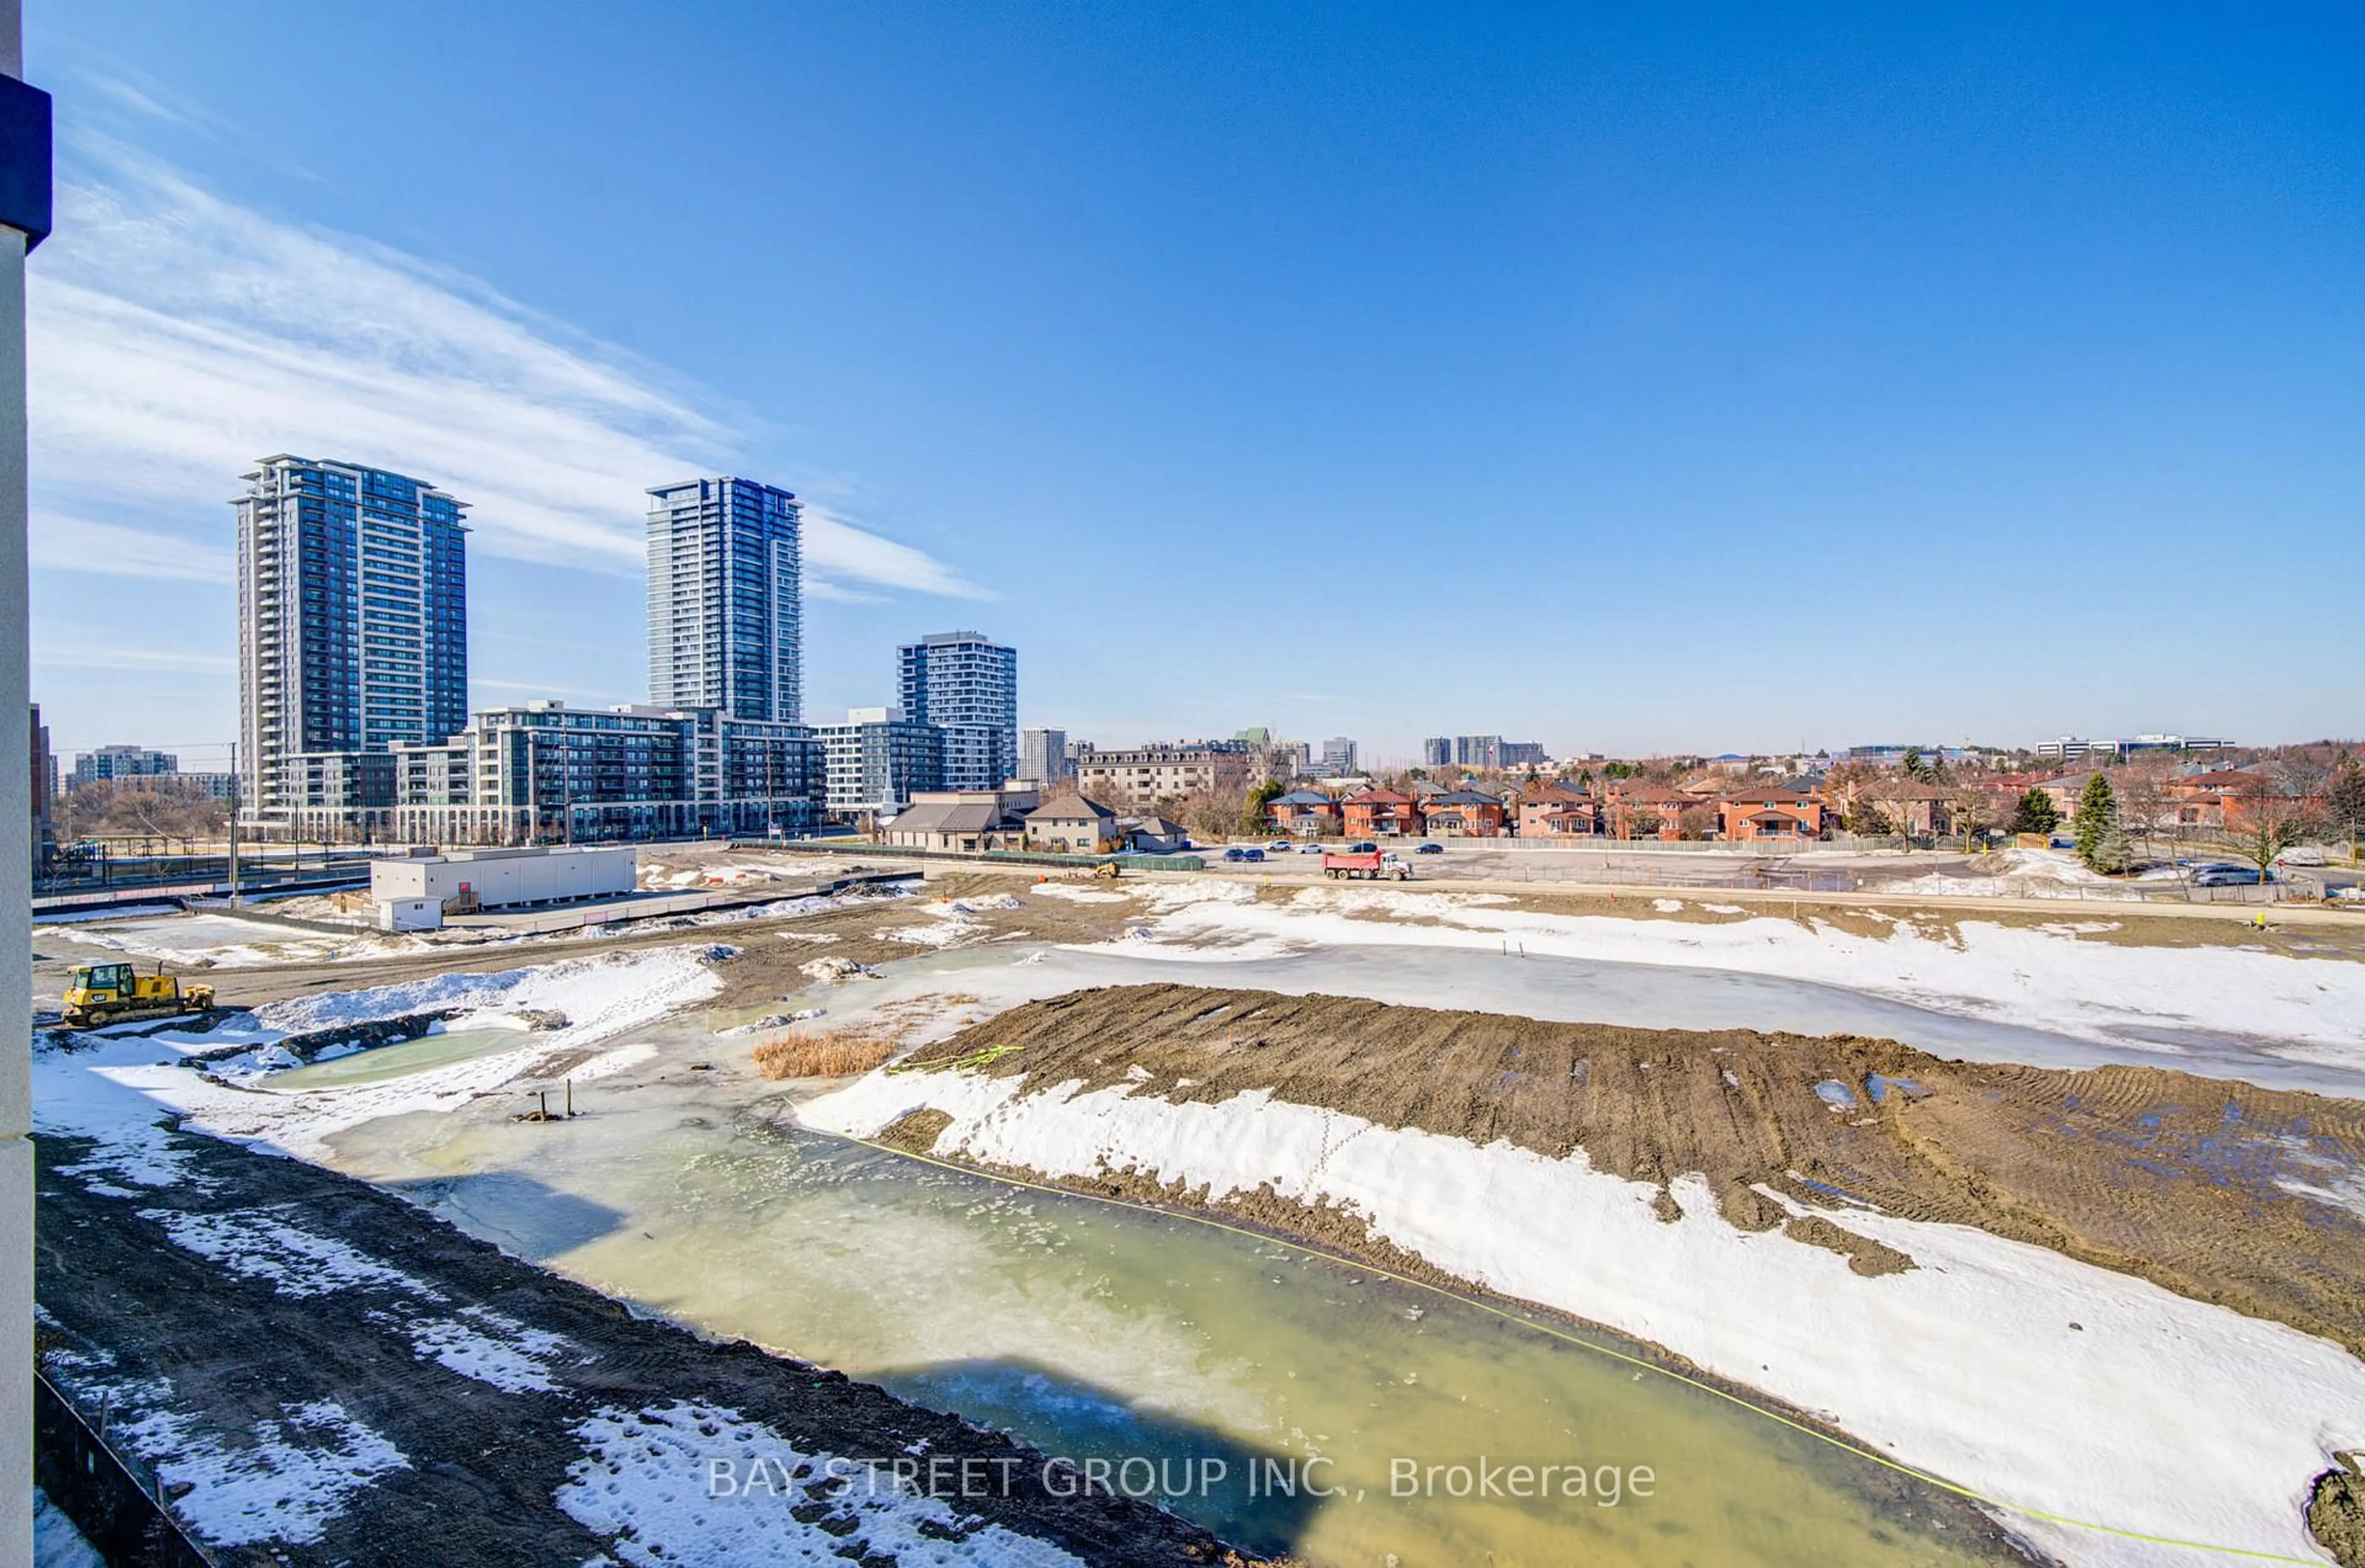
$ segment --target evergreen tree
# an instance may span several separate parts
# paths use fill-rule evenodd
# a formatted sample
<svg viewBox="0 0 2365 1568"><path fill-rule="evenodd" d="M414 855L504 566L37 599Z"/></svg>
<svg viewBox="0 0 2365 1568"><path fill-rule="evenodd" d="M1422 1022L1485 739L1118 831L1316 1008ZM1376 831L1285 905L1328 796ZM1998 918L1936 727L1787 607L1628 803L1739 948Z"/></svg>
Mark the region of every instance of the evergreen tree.
<svg viewBox="0 0 2365 1568"><path fill-rule="evenodd" d="M2104 872L2124 871L2132 857L2120 823L2115 795L2106 776L2098 770L2090 777L2073 818L2079 858L2090 869Z"/></svg>
<svg viewBox="0 0 2365 1568"><path fill-rule="evenodd" d="M1933 778L1934 770L1917 747L1908 747L1901 759L1900 771L1909 778L1926 782Z"/></svg>
<svg viewBox="0 0 2365 1568"><path fill-rule="evenodd" d="M2059 823L2059 814L2051 799L2042 789L2031 787L2016 804L2011 826L2015 834L2049 834Z"/></svg>
<svg viewBox="0 0 2365 1568"><path fill-rule="evenodd" d="M1268 809L1272 801L1286 791L1284 784L1269 778L1250 793L1240 818L1241 829L1252 836L1269 830Z"/></svg>
<svg viewBox="0 0 2365 1568"><path fill-rule="evenodd" d="M1844 821L1848 832L1860 836L1880 836L1894 831L1880 805L1867 791L1858 796L1851 804Z"/></svg>

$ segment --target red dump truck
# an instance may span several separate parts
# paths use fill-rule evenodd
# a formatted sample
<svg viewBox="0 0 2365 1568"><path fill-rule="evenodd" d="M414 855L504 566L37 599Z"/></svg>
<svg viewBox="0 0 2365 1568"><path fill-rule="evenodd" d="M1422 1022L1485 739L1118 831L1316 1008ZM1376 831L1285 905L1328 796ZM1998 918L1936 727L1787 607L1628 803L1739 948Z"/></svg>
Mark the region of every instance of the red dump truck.
<svg viewBox="0 0 2365 1568"><path fill-rule="evenodd" d="M1322 858L1322 869L1332 879L1378 879L1391 878L1400 880L1411 879L1410 864L1393 851L1373 851L1369 852L1326 852Z"/></svg>

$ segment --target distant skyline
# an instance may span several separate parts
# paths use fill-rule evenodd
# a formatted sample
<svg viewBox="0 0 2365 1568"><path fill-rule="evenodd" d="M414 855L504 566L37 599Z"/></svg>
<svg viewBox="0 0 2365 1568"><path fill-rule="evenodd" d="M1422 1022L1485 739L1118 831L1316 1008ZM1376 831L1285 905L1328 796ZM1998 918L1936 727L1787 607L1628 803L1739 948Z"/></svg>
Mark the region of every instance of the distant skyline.
<svg viewBox="0 0 2365 1568"><path fill-rule="evenodd" d="M253 459L282 451L411 473L470 504L471 709L543 696L597 705L645 698L643 512L650 486L732 473L798 492L805 510L807 720L894 700L898 645L972 624L1022 651L1021 721L1109 745L1270 727L1408 761L1424 735L1496 733L1562 754L1811 750L1899 736L1950 744L2180 730L2259 744L2365 733L2365 14L2335 6L2251 17L2178 6L1990 16L1179 7L1031 11L766 6L636 9L34 1L27 71L57 95L58 229L29 263L34 689L61 753L135 742L216 768L237 722L230 501ZM289 90L251 90L264 62Z"/></svg>

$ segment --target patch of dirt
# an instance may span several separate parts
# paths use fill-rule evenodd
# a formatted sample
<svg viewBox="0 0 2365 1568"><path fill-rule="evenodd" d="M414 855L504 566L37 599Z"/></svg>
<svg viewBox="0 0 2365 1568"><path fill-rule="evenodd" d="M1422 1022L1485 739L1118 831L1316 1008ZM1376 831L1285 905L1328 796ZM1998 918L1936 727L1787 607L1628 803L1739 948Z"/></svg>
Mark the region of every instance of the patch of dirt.
<svg viewBox="0 0 2365 1568"><path fill-rule="evenodd" d="M1761 1186L1818 1211L1799 1239L1845 1251L1856 1271L1886 1272L1911 1261L1849 1231L1846 1215L1856 1204L1926 1221L1970 1225L2328 1338L2365 1356L2365 1218L2286 1187L2333 1190L2365 1172L2365 1103L2150 1069L2113 1067L2078 1071L1945 1060L1889 1040L1732 1031L1657 1031L1394 1006L1358 1000L1171 985L1102 988L1026 1004L913 1054L912 1066L977 1060L984 1072L1212 1103L1254 1088L1371 1120L1488 1143L1499 1138L1554 1159L1581 1147L1596 1167L1663 1188L1689 1172L1704 1173L1727 1220L1751 1231L1788 1225L1793 1215Z"/></svg>
<svg viewBox="0 0 2365 1568"><path fill-rule="evenodd" d="M940 1110L930 1108L907 1113L877 1133L872 1141L916 1153L928 1153L945 1129L952 1124L953 1117Z"/></svg>
<svg viewBox="0 0 2365 1568"><path fill-rule="evenodd" d="M2341 1568L2365 1568L2365 1480L2347 1469L2335 1469L2319 1475L2313 1489L2306 1516L2310 1531Z"/></svg>
<svg viewBox="0 0 2365 1568"><path fill-rule="evenodd" d="M1791 1239L1830 1249L1848 1258L1852 1271L1863 1277L1875 1277L1904 1271L1916 1266L1909 1256L1880 1242L1845 1229L1819 1215L1803 1215L1792 1218L1783 1228L1783 1234Z"/></svg>

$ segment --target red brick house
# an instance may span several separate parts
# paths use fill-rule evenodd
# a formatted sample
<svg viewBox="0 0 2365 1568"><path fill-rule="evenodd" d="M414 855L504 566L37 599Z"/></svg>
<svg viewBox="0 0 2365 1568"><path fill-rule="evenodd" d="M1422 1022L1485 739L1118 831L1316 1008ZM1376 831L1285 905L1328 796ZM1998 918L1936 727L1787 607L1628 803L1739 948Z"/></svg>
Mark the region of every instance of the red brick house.
<svg viewBox="0 0 2365 1568"><path fill-rule="evenodd" d="M1340 803L1344 836L1352 839L1419 836L1422 830L1422 812L1411 796L1383 789L1374 789L1349 798Z"/></svg>
<svg viewBox="0 0 2365 1568"><path fill-rule="evenodd" d="M1685 811L1700 803L1692 796L1679 790L1620 780L1608 789L1608 823L1610 834L1621 839L1652 838L1672 841L1681 838L1681 820Z"/></svg>
<svg viewBox="0 0 2365 1568"><path fill-rule="evenodd" d="M1344 817L1337 799L1313 790L1293 790L1274 798L1268 805L1268 822L1276 832L1306 838L1339 836Z"/></svg>
<svg viewBox="0 0 2365 1568"><path fill-rule="evenodd" d="M1596 836L1598 831L1595 800L1589 793L1555 782L1521 792L1516 801L1518 835L1523 839L1551 840Z"/></svg>
<svg viewBox="0 0 2365 1568"><path fill-rule="evenodd" d="M2263 787L2262 776L2236 769L2216 769L2170 780L2168 790L2175 802L2175 821L2180 826L2223 829L2236 826L2245 821L2244 798L2255 798Z"/></svg>
<svg viewBox="0 0 2365 1568"><path fill-rule="evenodd" d="M1505 804L1500 798L1477 790L1456 790L1430 798L1426 806L1425 829L1429 836L1501 837L1505 825Z"/></svg>
<svg viewBox="0 0 2365 1568"><path fill-rule="evenodd" d="M1728 842L1752 842L1768 840L1796 841L1820 838L1823 829L1824 806L1821 795L1776 784L1743 790L1726 795L1718 803L1719 829Z"/></svg>

